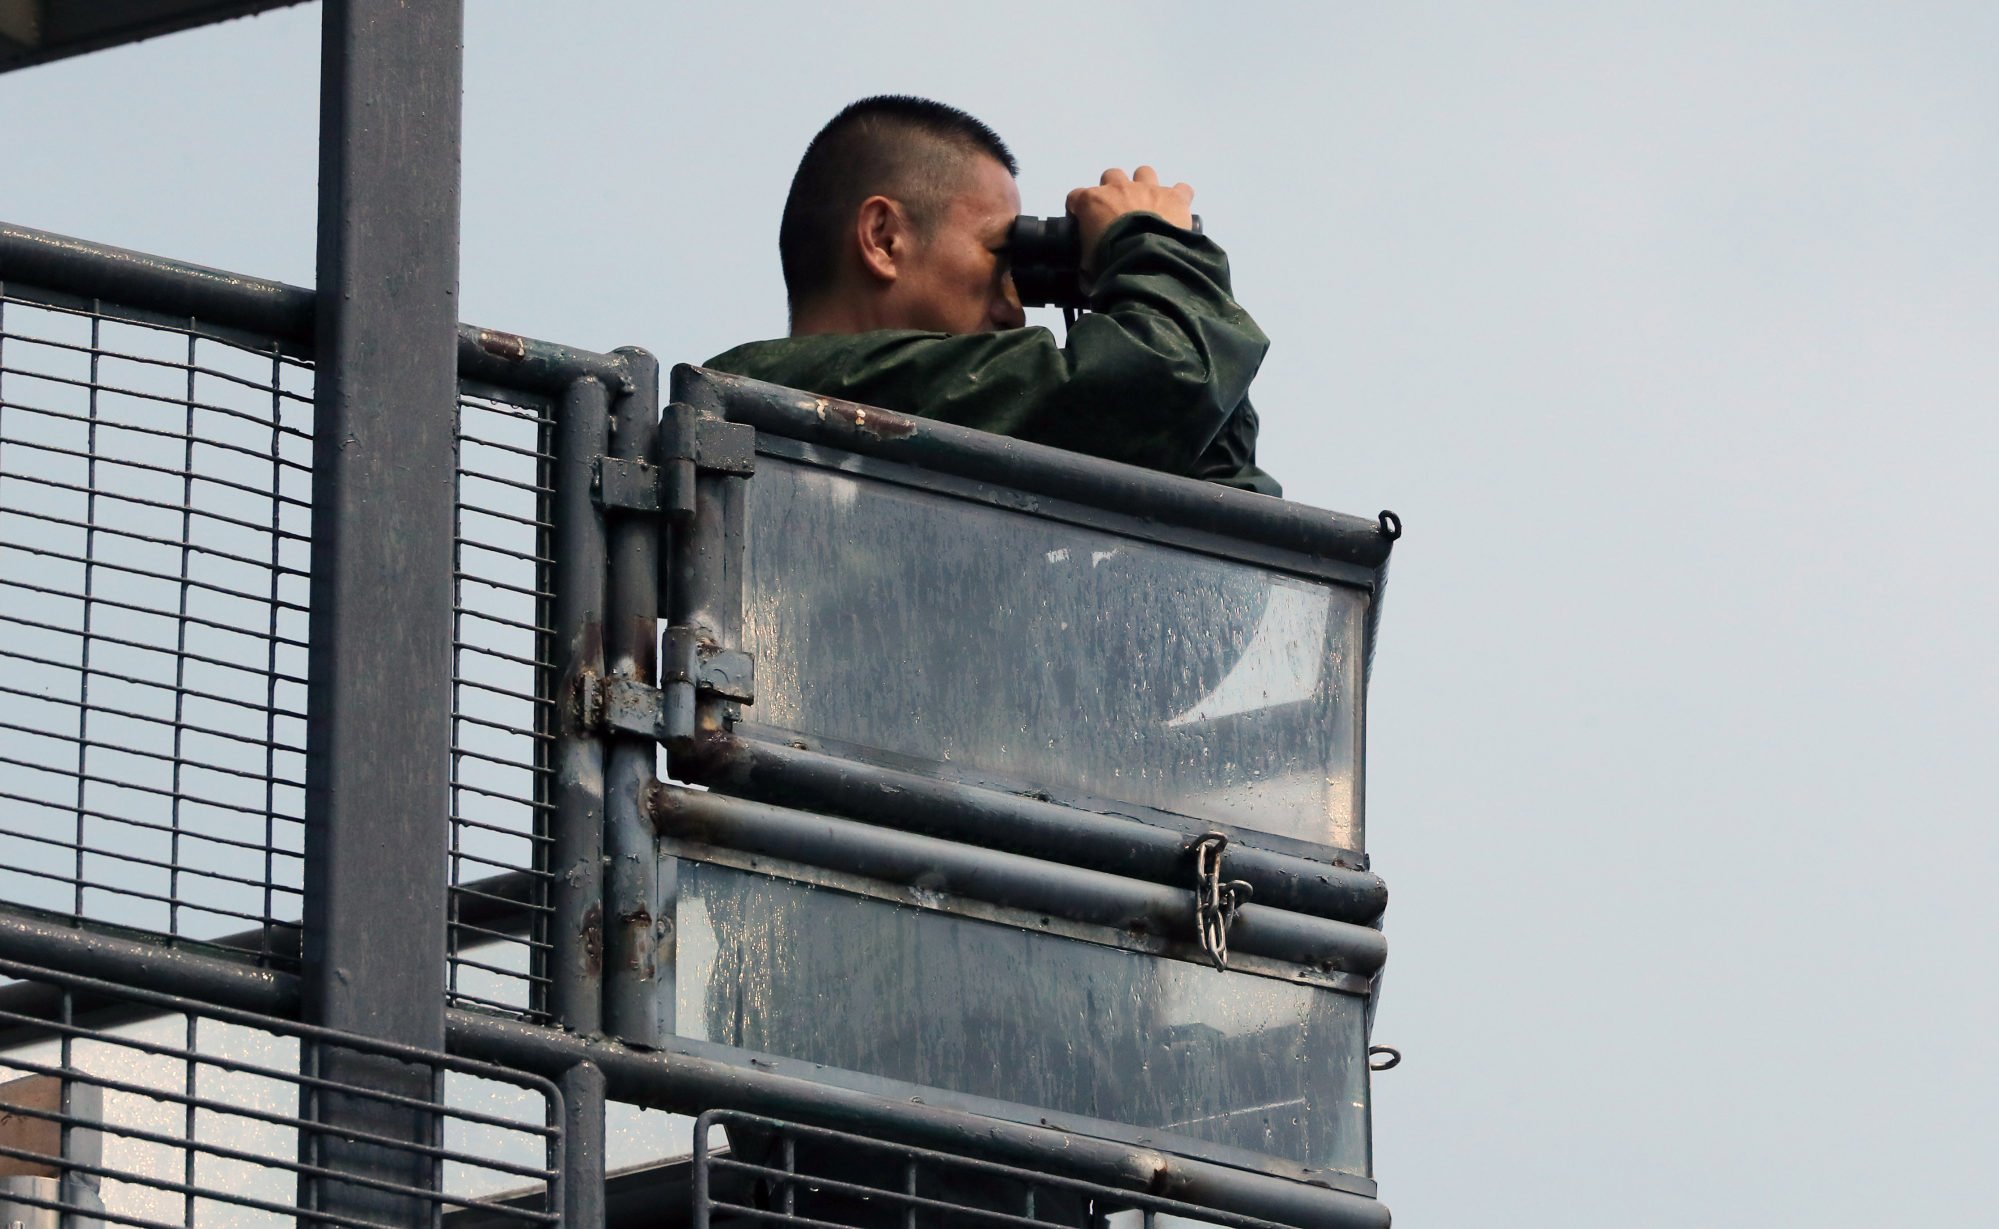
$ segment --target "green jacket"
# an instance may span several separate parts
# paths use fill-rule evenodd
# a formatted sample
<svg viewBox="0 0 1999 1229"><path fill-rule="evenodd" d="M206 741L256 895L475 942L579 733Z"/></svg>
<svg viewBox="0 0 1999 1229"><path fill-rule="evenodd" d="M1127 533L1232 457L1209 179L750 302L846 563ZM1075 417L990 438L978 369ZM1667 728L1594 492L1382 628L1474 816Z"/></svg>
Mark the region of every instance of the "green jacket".
<svg viewBox="0 0 1999 1229"><path fill-rule="evenodd" d="M1277 482L1254 464L1257 418L1246 395L1269 340L1231 296L1226 255L1212 241L1149 214L1132 214L1115 221L1100 241L1101 266L1086 313L1069 330L1065 345L1042 327L960 335L904 330L798 336L747 343L709 360L711 368L825 395L1273 495L1281 494Z"/></svg>

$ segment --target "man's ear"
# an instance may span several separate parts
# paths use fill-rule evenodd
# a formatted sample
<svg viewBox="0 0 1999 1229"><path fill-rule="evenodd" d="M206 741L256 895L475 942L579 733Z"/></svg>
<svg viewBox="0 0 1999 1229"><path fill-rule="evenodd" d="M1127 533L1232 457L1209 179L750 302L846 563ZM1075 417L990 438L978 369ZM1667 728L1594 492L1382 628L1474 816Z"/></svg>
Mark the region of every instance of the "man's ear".
<svg viewBox="0 0 1999 1229"><path fill-rule="evenodd" d="M886 196L877 195L866 198L861 204L856 215L856 235L858 252L863 269L874 279L883 283L893 283L899 276L900 264L909 252L912 236L909 218L900 203Z"/></svg>

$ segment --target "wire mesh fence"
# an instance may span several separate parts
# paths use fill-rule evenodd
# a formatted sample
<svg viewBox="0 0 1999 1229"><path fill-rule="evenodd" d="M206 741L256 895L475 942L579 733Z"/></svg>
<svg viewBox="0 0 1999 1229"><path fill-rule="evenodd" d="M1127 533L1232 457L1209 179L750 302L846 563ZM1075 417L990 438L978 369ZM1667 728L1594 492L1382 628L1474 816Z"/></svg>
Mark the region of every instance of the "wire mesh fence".
<svg viewBox="0 0 1999 1229"><path fill-rule="evenodd" d="M279 966L296 965L302 890L312 444L312 367L274 341L101 304L0 294L0 898L16 906L234 948ZM455 538L451 833L447 876L452 889L451 991L457 1001L543 1019L548 775L550 405L536 396L481 389L461 399Z"/></svg>
<svg viewBox="0 0 1999 1229"><path fill-rule="evenodd" d="M192 321L118 319L99 305L54 306L0 294L0 898L57 914L232 945L280 963L297 947L303 844L304 729L311 455L311 369L272 341L214 336Z"/></svg>
<svg viewBox="0 0 1999 1229"><path fill-rule="evenodd" d="M455 1002L546 1020L549 895L549 790L553 743L552 700L551 559L552 408L545 399L490 389L468 390L460 399L454 557L454 654L452 751L450 993Z"/></svg>
<svg viewBox="0 0 1999 1229"><path fill-rule="evenodd" d="M478 1209L484 1224L547 1225L558 1220L564 1139L561 1097L554 1085L533 1076L434 1054L425 1054L0 959L0 974L13 979L0 993L0 1219L22 1219L34 1208L69 1213L69 1224L242 1227L301 1223L300 1212L321 1210L309 1223L369 1226L382 1223L370 1216L328 1212L325 1196L338 1185L396 1199L420 1213L393 1222L442 1224L455 1209ZM351 1149L356 1139L378 1150L373 1173L335 1172L322 1163L321 1142L333 1132L312 1126L316 1105L335 1096L415 1117L422 1127L409 1138L372 1135L343 1123L337 1140ZM416 1100L321 1074L320 1055L330 1049L375 1057L422 1073L432 1095Z"/></svg>
<svg viewBox="0 0 1999 1229"><path fill-rule="evenodd" d="M720 1225L838 1225L876 1229L993 1229L1074 1226L1078 1229L1149 1229L1198 1224L1244 1229L1279 1229L1273 1222L1059 1175L731 1110L711 1110L698 1117L693 1135L692 1226L697 1229Z"/></svg>

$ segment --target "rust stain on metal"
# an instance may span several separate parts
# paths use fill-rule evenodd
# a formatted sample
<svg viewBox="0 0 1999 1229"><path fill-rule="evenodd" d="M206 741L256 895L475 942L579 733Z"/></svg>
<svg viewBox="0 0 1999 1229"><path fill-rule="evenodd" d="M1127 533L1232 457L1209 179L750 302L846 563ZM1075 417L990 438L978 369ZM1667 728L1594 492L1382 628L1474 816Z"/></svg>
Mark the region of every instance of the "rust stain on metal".
<svg viewBox="0 0 1999 1229"><path fill-rule="evenodd" d="M567 725L566 733L577 734L595 730L602 723L603 690L601 677L594 671L585 669L569 677L565 682L564 702L559 710Z"/></svg>
<svg viewBox="0 0 1999 1229"><path fill-rule="evenodd" d="M594 730L602 720L602 624L591 620L583 626L578 637L571 673L563 680L561 701L558 711L572 733Z"/></svg>
<svg viewBox="0 0 1999 1229"><path fill-rule="evenodd" d="M836 420L864 434L885 439L902 438L913 434L916 429L916 420L903 415L872 407L819 397L813 404L814 413L822 420Z"/></svg>
<svg viewBox="0 0 1999 1229"><path fill-rule="evenodd" d="M508 361L519 362L527 357L527 341L519 335L480 328L478 335L478 344L481 350Z"/></svg>
<svg viewBox="0 0 1999 1229"><path fill-rule="evenodd" d="M658 647L656 621L648 617L635 619L633 624L634 658L634 668L640 680L650 680L655 676Z"/></svg>
<svg viewBox="0 0 1999 1229"><path fill-rule="evenodd" d="M603 934L603 916L601 903L592 903L584 914L581 933L581 940L585 973L592 977L601 977L603 970L604 945Z"/></svg>
<svg viewBox="0 0 1999 1229"><path fill-rule="evenodd" d="M649 979L653 976L655 967L653 957L653 918L648 910L642 908L619 914L619 922L625 928L630 945L631 959L627 967L637 972L641 979Z"/></svg>
<svg viewBox="0 0 1999 1229"><path fill-rule="evenodd" d="M656 832L699 843L720 843L721 830L697 815L690 816L683 805L684 791L672 786L659 785L650 796L650 814Z"/></svg>

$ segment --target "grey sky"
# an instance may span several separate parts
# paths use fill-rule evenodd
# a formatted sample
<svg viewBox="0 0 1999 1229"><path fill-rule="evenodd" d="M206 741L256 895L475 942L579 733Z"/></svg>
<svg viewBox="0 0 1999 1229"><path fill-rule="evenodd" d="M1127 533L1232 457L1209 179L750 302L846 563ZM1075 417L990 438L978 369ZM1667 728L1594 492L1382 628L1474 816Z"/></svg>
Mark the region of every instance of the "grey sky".
<svg viewBox="0 0 1999 1229"><path fill-rule="evenodd" d="M878 5L473 4L468 31L463 286L466 318L587 346L640 345L688 361L784 326L774 239L782 193L803 142L840 103L882 89L930 93L979 113L1015 147L1029 210L1056 212L1067 188L1141 159L1194 184L1209 231L1233 254L1239 296L1276 341L1257 388L1266 463L1302 501L1365 515L1389 506L1404 516L1371 697L1370 845L1393 891L1390 970L1377 1032L1408 1060L1377 1083L1377 1172L1401 1225L1990 1224L1995 1188L1995 820L1988 749L1995 731L1995 459L1999 459L1999 7L1987 4ZM0 218L296 282L311 283L318 11L310 6L0 78Z"/></svg>

